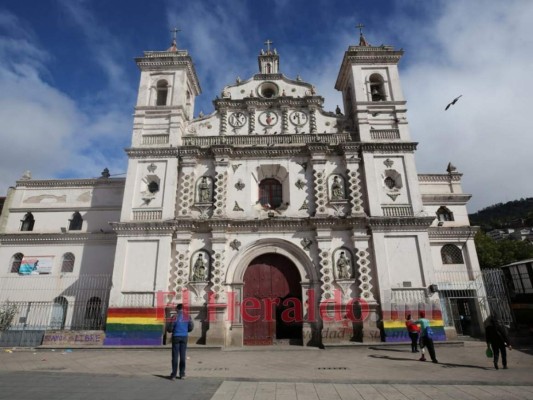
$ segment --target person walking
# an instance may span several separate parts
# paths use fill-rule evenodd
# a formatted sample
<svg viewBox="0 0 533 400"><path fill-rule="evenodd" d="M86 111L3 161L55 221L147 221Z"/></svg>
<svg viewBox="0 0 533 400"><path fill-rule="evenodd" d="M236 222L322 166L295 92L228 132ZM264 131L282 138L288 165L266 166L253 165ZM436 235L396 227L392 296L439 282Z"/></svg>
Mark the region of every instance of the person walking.
<svg viewBox="0 0 533 400"><path fill-rule="evenodd" d="M430 357L433 363L438 363L435 352L433 339L432 338L432 332L429 320L425 318L425 311L419 311L419 319L413 323L420 325L420 331L421 337L420 341L422 354L419 361L426 361L425 354L425 348L427 347Z"/></svg>
<svg viewBox="0 0 533 400"><path fill-rule="evenodd" d="M412 320L411 315L412 314L408 314L407 317L406 322L406 326L408 333L409 336L411 340L411 351L414 353L418 352L417 345L418 347L418 341L420 329L416 323Z"/></svg>
<svg viewBox="0 0 533 400"><path fill-rule="evenodd" d="M178 304L176 308L177 312L176 316L169 328L169 331L172 332L172 371L169 378L171 380L175 380L177 376L180 379L185 379L186 358L186 354L188 338L188 333L192 331L194 327L192 319L183 312L183 304ZM179 376L178 373L178 361L179 363Z"/></svg>
<svg viewBox="0 0 533 400"><path fill-rule="evenodd" d="M506 348L512 350L506 328L500 324L491 316L486 323L485 331L487 347L492 349L494 366L497 371L499 369L498 365L499 355L501 352L502 363L503 369L507 369L507 355Z"/></svg>

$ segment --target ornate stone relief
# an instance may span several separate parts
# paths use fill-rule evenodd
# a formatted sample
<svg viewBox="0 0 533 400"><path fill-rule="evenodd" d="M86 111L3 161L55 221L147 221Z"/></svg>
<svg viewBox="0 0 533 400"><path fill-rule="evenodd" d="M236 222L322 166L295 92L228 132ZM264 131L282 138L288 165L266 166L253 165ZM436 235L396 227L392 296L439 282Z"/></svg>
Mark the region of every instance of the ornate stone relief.
<svg viewBox="0 0 533 400"><path fill-rule="evenodd" d="M320 270L322 277L322 283L321 287L322 291L322 299L330 299L334 297L333 290L333 285L332 285L334 278L333 273L333 269L329 261L329 251L325 250L319 251L320 264L321 268Z"/></svg>
<svg viewBox="0 0 533 400"><path fill-rule="evenodd" d="M151 164L147 166L147 170L151 173L153 173L157 168L157 166L153 163L151 163Z"/></svg>
<svg viewBox="0 0 533 400"><path fill-rule="evenodd" d="M215 206L216 210L215 212L217 216L222 216L224 213L224 209L226 202L226 193L227 172L225 171L223 172L219 172L217 176L217 182L215 190Z"/></svg>
<svg viewBox="0 0 533 400"><path fill-rule="evenodd" d="M324 173L323 171L314 170L315 182L316 182L315 189L315 194L316 200L318 207L318 213L324 214L326 211L326 198L325 200L326 193L326 189Z"/></svg>
<svg viewBox="0 0 533 400"><path fill-rule="evenodd" d="M193 174L185 174L183 177L182 184L181 197L179 203L178 203L181 209L179 213L183 216L189 214L191 205L194 203L194 196L195 196L193 184L192 185L193 179Z"/></svg>
<svg viewBox="0 0 533 400"><path fill-rule="evenodd" d="M238 251L241 245L241 242L239 240L235 239L231 242L230 241L230 246L233 250Z"/></svg>
<svg viewBox="0 0 533 400"><path fill-rule="evenodd" d="M366 301L375 301L375 299L372 292L373 286L371 283L372 278L371 273L369 258L370 254L365 250L359 250L357 253L358 258L357 261L359 277L359 285L361 296Z"/></svg>
<svg viewBox="0 0 533 400"><path fill-rule="evenodd" d="M308 210L309 208L308 201L306 200L305 199L303 203L299 209L300 210Z"/></svg>
<svg viewBox="0 0 533 400"><path fill-rule="evenodd" d="M245 185L240 178L237 183L235 185L236 189L240 191L245 187Z"/></svg>
<svg viewBox="0 0 533 400"><path fill-rule="evenodd" d="M309 250L313 242L309 239L307 238L303 238L300 243L303 249L305 250Z"/></svg>
<svg viewBox="0 0 533 400"><path fill-rule="evenodd" d="M232 166L233 172L237 172L235 171L243 164L233 164Z"/></svg>
<svg viewBox="0 0 533 400"><path fill-rule="evenodd" d="M181 252L177 251L175 260L174 264L173 262L170 271L169 284L168 291L171 293L175 293L175 300L179 302L182 300L182 293L188 282L188 274L189 276L187 265L185 261L187 256L187 252ZM170 301L174 300L172 298L166 300Z"/></svg>
<svg viewBox="0 0 533 400"><path fill-rule="evenodd" d="M304 189L306 185L304 181L299 178L298 179L295 183L295 186L300 190Z"/></svg>
<svg viewBox="0 0 533 400"><path fill-rule="evenodd" d="M349 187L351 198L352 211L352 215L363 214L363 208L362 191L360 185L360 178L358 170L353 170L351 171L347 171L349 178Z"/></svg>
<svg viewBox="0 0 533 400"><path fill-rule="evenodd" d="M223 283L225 279L224 268L224 251L215 252L213 256L214 262L213 260L211 280L212 284L211 290L214 292L215 299L218 300L222 295L224 290Z"/></svg>
<svg viewBox="0 0 533 400"><path fill-rule="evenodd" d="M236 200L234 206L233 211L239 211L241 212L245 210L243 209L239 206L239 205L237 201Z"/></svg>

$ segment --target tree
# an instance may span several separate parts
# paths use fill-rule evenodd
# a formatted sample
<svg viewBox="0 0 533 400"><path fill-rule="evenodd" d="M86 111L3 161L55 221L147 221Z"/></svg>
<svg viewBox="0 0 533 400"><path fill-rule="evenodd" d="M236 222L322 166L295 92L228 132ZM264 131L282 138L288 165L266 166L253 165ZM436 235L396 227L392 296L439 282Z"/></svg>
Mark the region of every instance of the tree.
<svg viewBox="0 0 533 400"><path fill-rule="evenodd" d="M16 305L9 302L3 303L0 307L0 332L4 331L9 329L15 316L18 311Z"/></svg>
<svg viewBox="0 0 533 400"><path fill-rule="evenodd" d="M526 259L533 258L533 244L526 241L518 241L509 239L497 241L493 240L480 230L475 237L476 248L481 268L490 268L499 267L507 264Z"/></svg>

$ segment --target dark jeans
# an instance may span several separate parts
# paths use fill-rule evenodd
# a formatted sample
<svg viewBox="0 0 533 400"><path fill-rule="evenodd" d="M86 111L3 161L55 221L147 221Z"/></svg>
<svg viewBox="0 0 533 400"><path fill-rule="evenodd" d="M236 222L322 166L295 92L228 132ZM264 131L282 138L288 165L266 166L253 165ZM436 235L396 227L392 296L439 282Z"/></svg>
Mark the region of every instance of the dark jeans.
<svg viewBox="0 0 533 400"><path fill-rule="evenodd" d="M172 368L171 377L177 377L178 357L179 359L179 377L185 376L186 361L186 357L187 341L188 340L187 336L172 336Z"/></svg>
<svg viewBox="0 0 533 400"><path fill-rule="evenodd" d="M409 336L411 340L411 346L412 352L417 352L418 340L418 332L409 332Z"/></svg>
<svg viewBox="0 0 533 400"><path fill-rule="evenodd" d="M430 357L432 361L437 361L435 352L433 339L426 336L421 337L421 343L422 347L426 347L428 350Z"/></svg>
<svg viewBox="0 0 533 400"><path fill-rule="evenodd" d="M502 364L505 368L507 365L506 349L505 345L501 344L491 344L491 345L493 352L493 357L494 365L497 366L498 364L499 357L499 353L501 352L502 360Z"/></svg>

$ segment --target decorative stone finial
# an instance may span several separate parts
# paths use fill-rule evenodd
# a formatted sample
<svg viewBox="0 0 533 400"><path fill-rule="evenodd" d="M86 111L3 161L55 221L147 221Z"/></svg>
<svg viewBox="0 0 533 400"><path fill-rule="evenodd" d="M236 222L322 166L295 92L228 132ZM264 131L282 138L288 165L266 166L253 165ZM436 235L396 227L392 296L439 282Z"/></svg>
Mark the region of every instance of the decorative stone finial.
<svg viewBox="0 0 533 400"><path fill-rule="evenodd" d="M20 180L30 180L32 179L31 172L30 170L26 170L23 174Z"/></svg>
<svg viewBox="0 0 533 400"><path fill-rule="evenodd" d="M446 170L449 174L455 173L457 170L457 169L450 161L449 163Z"/></svg>
<svg viewBox="0 0 533 400"><path fill-rule="evenodd" d="M108 168L104 168L104 169L101 174L101 178L109 178L111 176Z"/></svg>

